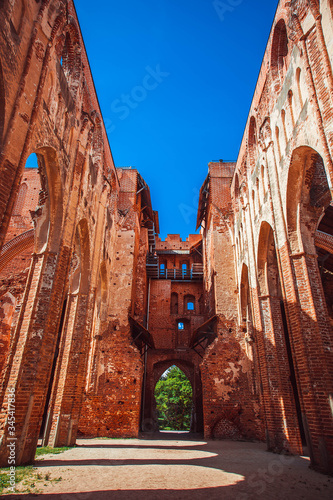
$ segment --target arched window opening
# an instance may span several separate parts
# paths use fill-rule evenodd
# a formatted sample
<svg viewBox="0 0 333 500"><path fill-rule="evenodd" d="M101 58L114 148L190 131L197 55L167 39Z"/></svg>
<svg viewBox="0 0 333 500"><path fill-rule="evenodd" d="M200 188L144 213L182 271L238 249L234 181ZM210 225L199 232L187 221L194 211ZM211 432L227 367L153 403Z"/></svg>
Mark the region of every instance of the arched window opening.
<svg viewBox="0 0 333 500"><path fill-rule="evenodd" d="M36 154L34 153L32 153L27 159L26 163L25 168L38 168L38 159Z"/></svg>
<svg viewBox="0 0 333 500"><path fill-rule="evenodd" d="M162 261L164 262L160 262L159 269L160 276L165 276L166 274L166 270L167 266L166 261Z"/></svg>
<svg viewBox="0 0 333 500"><path fill-rule="evenodd" d="M241 320L245 327L250 319L249 315L250 313L248 307L250 303L248 276L248 269L247 267L244 263L243 266L241 280L240 294L241 310Z"/></svg>
<svg viewBox="0 0 333 500"><path fill-rule="evenodd" d="M239 179L237 173L235 174L234 189L234 195L237 200L239 197Z"/></svg>
<svg viewBox="0 0 333 500"><path fill-rule="evenodd" d="M186 295L184 299L184 309L186 313L191 313L195 312L195 297L192 295Z"/></svg>
<svg viewBox="0 0 333 500"><path fill-rule="evenodd" d="M178 293L174 292L172 292L171 295L171 303L170 307L171 311L171 314L178 314Z"/></svg>
<svg viewBox="0 0 333 500"><path fill-rule="evenodd" d="M66 76L67 77L69 77L72 70L73 64L73 49L69 33L66 33L65 37L65 41L60 59L60 64L63 69Z"/></svg>
<svg viewBox="0 0 333 500"><path fill-rule="evenodd" d="M258 208L259 212L261 208L261 198L260 194L261 196L260 189L259 179L257 176L256 181L256 197L258 201Z"/></svg>
<svg viewBox="0 0 333 500"><path fill-rule="evenodd" d="M59 65L62 69L67 81L68 86L74 98L80 82L81 59L80 47L76 28L74 24L70 24L68 30L65 34L65 41L60 40L57 51L59 60Z"/></svg>
<svg viewBox="0 0 333 500"><path fill-rule="evenodd" d="M282 109L281 112L281 116L283 128L285 143L287 147L288 140L286 126L286 114L284 109Z"/></svg>
<svg viewBox="0 0 333 500"><path fill-rule="evenodd" d="M297 86L298 96L300 107L301 111L303 107L303 101L301 87L301 69L299 68L297 68L296 73L296 78Z"/></svg>
<svg viewBox="0 0 333 500"><path fill-rule="evenodd" d="M189 265L188 261L184 261L181 263L182 275L183 278L187 276L188 275L188 271Z"/></svg>
<svg viewBox="0 0 333 500"><path fill-rule="evenodd" d="M284 69L284 59L288 53L288 40L286 27L285 23L282 18L276 25L274 31L272 44L271 59L271 68L272 72L273 80L277 80L275 86L275 90L279 90L282 81Z"/></svg>
<svg viewBox="0 0 333 500"><path fill-rule="evenodd" d="M279 128L277 125L275 129L276 141L278 150L279 162L281 159L281 150L280 145L279 132Z"/></svg>
<svg viewBox="0 0 333 500"><path fill-rule="evenodd" d="M174 365L164 372L155 387L154 395L155 397L159 430L189 431L191 426L193 401L193 395L191 383L181 369Z"/></svg>
<svg viewBox="0 0 333 500"><path fill-rule="evenodd" d="M176 327L175 344L176 348L187 348L189 347L190 337L190 320L185 313L182 318L178 318L176 322Z"/></svg>
<svg viewBox="0 0 333 500"><path fill-rule="evenodd" d="M293 129L295 126L295 122L293 108L293 94L292 90L289 90L288 95L288 101L291 118L292 125Z"/></svg>
<svg viewBox="0 0 333 500"><path fill-rule="evenodd" d="M252 116L249 123L248 140L248 156L249 154L250 165L251 171L253 171L255 164L255 153L257 142L256 121L254 117Z"/></svg>
<svg viewBox="0 0 333 500"><path fill-rule="evenodd" d="M252 211L253 217L254 219L256 215L255 198L255 193L253 188L252 190ZM241 238L240 240L240 245L241 243Z"/></svg>
<svg viewBox="0 0 333 500"><path fill-rule="evenodd" d="M262 165L261 168L261 182L263 194L263 199L264 199L268 189L268 181L264 165Z"/></svg>
<svg viewBox="0 0 333 500"><path fill-rule="evenodd" d="M248 143L250 148L255 146L257 141L256 140L256 122L254 117L252 116L250 120L249 129L249 136Z"/></svg>

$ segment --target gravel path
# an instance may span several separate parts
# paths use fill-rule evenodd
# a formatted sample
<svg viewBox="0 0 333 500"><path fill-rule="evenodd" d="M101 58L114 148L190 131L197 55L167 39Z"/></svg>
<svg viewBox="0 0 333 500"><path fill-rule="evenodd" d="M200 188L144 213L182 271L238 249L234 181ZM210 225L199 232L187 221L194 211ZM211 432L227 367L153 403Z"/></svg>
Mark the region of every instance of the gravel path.
<svg viewBox="0 0 333 500"><path fill-rule="evenodd" d="M152 438L126 440L122 439L79 439L75 448L58 455L48 455L36 461L37 472L45 478L47 474L51 481L41 481L35 486L43 492L37 495L27 494L7 495L3 498L34 499L88 500L121 499L125 500L180 499L224 499L240 500L257 499L306 499L333 500L333 478L315 472L309 468L309 459L305 457L291 457L265 452L265 445L258 443L197 440L189 435L172 433L164 434L160 433Z"/></svg>

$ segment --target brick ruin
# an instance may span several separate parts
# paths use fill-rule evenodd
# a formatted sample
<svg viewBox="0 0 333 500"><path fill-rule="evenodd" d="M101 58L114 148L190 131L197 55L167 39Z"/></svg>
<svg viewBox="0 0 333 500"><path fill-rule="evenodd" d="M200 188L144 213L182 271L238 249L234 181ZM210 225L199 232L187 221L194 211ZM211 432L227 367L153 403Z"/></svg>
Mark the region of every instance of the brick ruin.
<svg viewBox="0 0 333 500"><path fill-rule="evenodd" d="M9 433L8 395L15 391L16 464L32 462L38 439L51 446L74 445L77 435L131 437L157 428L154 387L163 372L174 363L183 370L193 386L192 431L203 432L206 438L255 439L266 441L268 450L301 454L307 447L313 468L333 473L333 201L333 0L280 0L272 28L236 164L211 161L201 189L198 210L199 234L192 234L183 242L177 234L159 239L158 213L152 209L149 187L135 168L115 168L74 6L73 0L0 0L0 90L0 363L1 373L0 466L7 466ZM24 167L32 153L37 157L38 169Z"/></svg>

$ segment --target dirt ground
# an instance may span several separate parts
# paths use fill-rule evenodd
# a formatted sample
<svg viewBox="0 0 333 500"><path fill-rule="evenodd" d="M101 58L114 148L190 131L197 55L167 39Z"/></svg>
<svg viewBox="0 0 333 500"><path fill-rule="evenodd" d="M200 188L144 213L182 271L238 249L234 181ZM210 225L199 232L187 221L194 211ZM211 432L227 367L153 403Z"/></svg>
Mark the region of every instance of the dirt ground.
<svg viewBox="0 0 333 500"><path fill-rule="evenodd" d="M47 476L50 480L39 481L35 486L43 493L37 494L12 494L1 498L33 499L88 500L120 499L124 500L181 499L224 499L240 500L257 499L333 499L333 478L317 473L309 468L309 457L294 457L273 454L265 451L265 445L260 443L221 441L205 441L183 433L160 433L154 436L146 436L142 439L78 439L77 447L58 455L47 455L36 461L37 473L43 477Z"/></svg>

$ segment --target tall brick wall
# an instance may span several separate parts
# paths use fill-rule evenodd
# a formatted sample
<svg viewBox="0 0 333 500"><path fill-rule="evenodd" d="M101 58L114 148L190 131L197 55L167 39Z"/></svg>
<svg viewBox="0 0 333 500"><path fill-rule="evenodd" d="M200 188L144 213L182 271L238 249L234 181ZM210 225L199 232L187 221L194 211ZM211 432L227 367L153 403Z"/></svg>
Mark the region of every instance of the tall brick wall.
<svg viewBox="0 0 333 500"><path fill-rule="evenodd" d="M326 471L332 470L332 458L330 392L332 388L332 334L330 288L330 277L333 269L332 248L323 245L323 239L328 240L332 234L332 126L333 112L332 87L332 11L329 1L319 2L295 2L279 4L259 76L232 183L231 190L234 219L232 227L239 302L239 322L243 322L256 347L256 361L262 389L261 399L266 415L264 422L268 448L287 449L300 453L304 445L308 446L313 466ZM246 308L242 304L242 290L244 265L248 271L250 297ZM318 229L327 236L315 236Z"/></svg>
<svg viewBox="0 0 333 500"><path fill-rule="evenodd" d="M194 394L194 416L192 430L203 431L207 438L266 439L268 449L298 453L308 448L313 468L333 472L332 414L333 374L332 296L333 74L333 20L330 0L279 2L236 163L211 162L200 197L198 221L202 231L184 240L172 233L163 242L158 236L157 214L152 211L149 189L135 168L115 168L72 0L55 0L40 3L28 0L23 15L18 2L3 2L0 12L1 113L0 121L0 340L1 391L0 446L1 465L7 465L8 419L8 393L15 389L17 401L16 430L17 464L32 461L39 436L51 446L75 443L77 433L93 436L138 436L139 429L156 430L154 388L161 374L172 364L179 366L190 380ZM181 269L185 262L188 270L203 265L202 277L184 279ZM23 168L32 152L38 155L39 171ZM156 261L172 274L159 277ZM155 268L149 276L146 258ZM195 308L185 306L190 297Z"/></svg>

